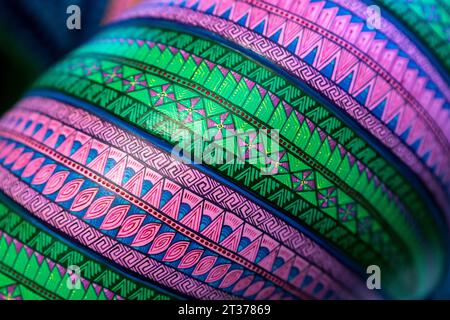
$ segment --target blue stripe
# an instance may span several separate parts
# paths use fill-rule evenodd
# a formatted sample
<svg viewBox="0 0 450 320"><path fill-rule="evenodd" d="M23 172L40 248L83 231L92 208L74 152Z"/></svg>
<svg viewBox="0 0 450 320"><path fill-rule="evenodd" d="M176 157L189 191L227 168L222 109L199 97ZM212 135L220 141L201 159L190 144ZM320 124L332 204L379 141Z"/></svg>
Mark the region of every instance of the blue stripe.
<svg viewBox="0 0 450 320"><path fill-rule="evenodd" d="M218 42L223 46L231 50L237 51L256 63L277 70L277 72L300 88L306 93L311 96L321 104L325 106L333 112L336 117L350 128L373 148L378 153L392 165L415 189L418 194L422 195L423 200L430 209L433 217L441 228L442 234L446 234L446 230L443 225L447 223L446 218L438 208L433 196L428 189L410 168L377 139L373 136L355 120L351 118L345 111L336 106L320 93L311 88L306 84L271 61L248 49L240 46L209 31L202 29L166 20L147 18L137 18L131 20L123 21L107 26L106 29L113 28L119 26L136 26L138 22L145 26L150 26L158 28L165 28L177 31L186 32ZM442 189L446 190L439 181L437 182ZM450 237L446 239L449 241Z"/></svg>
<svg viewBox="0 0 450 320"><path fill-rule="evenodd" d="M193 167L198 171L202 172L234 190L236 190L267 211L272 213L291 226L304 234L311 239L364 281L367 277L366 271L344 254L341 249L330 243L321 236L311 232L310 230L299 224L299 222L288 216L255 196L234 183L226 179L209 168L200 164L190 164L189 166ZM62 93L49 90L32 90L26 96L34 96L38 95L55 99L85 109L99 117L115 124L151 143L163 151L170 154L173 148L169 143L154 136L98 107L94 106L87 102L71 96Z"/></svg>
<svg viewBox="0 0 450 320"><path fill-rule="evenodd" d="M382 4L375 1L367 0L360 0L369 6L372 5L376 5L385 10L380 10L382 18L386 19L409 38L412 43L417 46L422 53L429 59L434 68L436 68L439 74L443 77L444 81L448 84L450 80L448 72L437 56L432 52L430 48L423 44L421 40L400 20L396 18L394 14L390 12L390 9L386 7Z"/></svg>
<svg viewBox="0 0 450 320"><path fill-rule="evenodd" d="M14 201L0 190L0 201L9 207L12 211L20 216L25 220L40 229L72 248L74 248L90 259L106 266L124 277L129 279L151 289L158 291L170 297L184 300L189 298L169 289L167 290L151 283L149 279L144 278L140 275L128 269L112 263L101 255L91 250L79 243L67 238L65 234L59 231L59 230L37 218L20 205Z"/></svg>

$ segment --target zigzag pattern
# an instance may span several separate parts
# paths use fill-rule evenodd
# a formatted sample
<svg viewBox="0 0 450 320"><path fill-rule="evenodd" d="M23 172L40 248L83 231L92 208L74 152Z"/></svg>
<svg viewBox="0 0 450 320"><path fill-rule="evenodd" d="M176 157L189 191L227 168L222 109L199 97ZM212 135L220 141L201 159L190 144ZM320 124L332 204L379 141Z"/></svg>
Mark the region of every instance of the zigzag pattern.
<svg viewBox="0 0 450 320"><path fill-rule="evenodd" d="M47 298L70 299L107 300L122 299L121 297L95 283L93 283L82 277L78 278L81 283L80 290L73 291L65 284L70 280L70 276L66 268L35 251L26 245L2 231L0 231L0 256L2 267L6 266L22 275L20 279L27 286L31 286L30 282L43 287L47 287L55 296L42 296ZM50 280L53 286L45 286ZM28 282L23 280L28 278Z"/></svg>
<svg viewBox="0 0 450 320"><path fill-rule="evenodd" d="M387 212L383 207L382 202L374 197L374 191L364 192L367 185L374 181L377 187L380 180L362 162L319 128L315 126L311 119L298 112L277 95L249 79L222 66L216 65L212 62L174 47L168 47L146 40L126 38L101 40L101 39L77 51L84 54L93 52L103 54L114 52L121 56L133 59L151 56L156 65L160 65L163 59L170 61L165 70L169 71L182 70L185 77L208 90L214 90L220 95L229 99L236 107L232 108L237 114L245 112L254 119L262 122L263 127L281 128L281 133L284 139L298 147L319 162L321 166L327 166L333 171L354 190L363 194L382 211ZM399 194L411 208L415 208L419 214L424 211L423 204L418 204L420 197L411 192ZM195 99L194 114L186 118L180 117L184 122L198 121L203 118L199 114L210 116ZM314 113L307 113L314 121L321 117L322 109L317 109ZM181 113L188 107L178 106L179 112ZM362 172L368 177L367 183L363 181ZM328 171L322 174L328 177L334 176ZM403 207L395 197L396 207ZM388 198L393 197L389 188L387 192ZM427 221L429 217L423 216L421 221ZM105 77L109 71L99 71L96 72L102 72ZM89 78L95 79L94 72ZM138 33L143 33L142 30L134 30ZM121 71L118 65L113 68ZM174 96L168 103L175 101ZM294 181L301 181L296 176ZM140 97L146 95L144 90ZM385 190L384 185L378 188ZM216 90L218 87L227 89ZM188 71L191 66L193 71ZM296 189L295 183L292 187ZM343 167L348 164L348 168ZM236 127L235 121L232 122Z"/></svg>
<svg viewBox="0 0 450 320"><path fill-rule="evenodd" d="M0 300L42 300L46 299L53 300L55 297L44 290L42 288L38 294L32 289L40 288L30 281L22 277L12 270L0 264Z"/></svg>
<svg viewBox="0 0 450 320"><path fill-rule="evenodd" d="M237 217L233 218L232 213L224 213L212 204L205 201L201 202L198 196L186 191L180 192L179 187L171 182L161 180L158 173L150 170L142 171L142 166L137 163L135 159L126 156L118 150L105 147L100 141L87 139L80 134L69 133L70 129L58 126L53 120L51 128L58 134L64 131L68 137L65 141L58 138L59 146L52 145L55 139L50 137L44 141L51 147L63 152L64 154L71 153L71 158L83 164L90 154L98 154L87 166L103 175L153 205L172 217L179 220L185 226L197 231L200 225L204 225L205 215L201 216L202 211L207 213L206 221L213 221L205 226L202 233L208 234L211 239L215 241L219 240L219 235L224 233L216 229L221 225L230 225L231 221L243 221ZM70 206L71 210L77 211L87 209L85 218L92 219L104 215L111 205L112 200L111 196L105 196L95 199L96 193L92 187L81 191L79 186L74 186L76 179L60 188L67 175L64 170L52 175L43 167L30 182L34 184L40 184L48 181L42 190L42 194L50 194L61 188L60 194L55 198L55 202L63 202L77 194L74 201ZM261 235L261 232L242 222L234 227L234 231L227 237L223 236L221 245L234 250L241 246L239 239L253 239L251 244L241 250L240 254L253 261L256 255L260 256L264 246L258 251L259 243L271 243L273 253L279 250L279 259L289 251L279 249L273 239ZM136 217L130 220L126 219L117 236L124 237L129 236L128 226L133 234L138 234L131 244L142 245L147 243L155 238L154 232L140 231L135 230L142 222L143 217ZM123 205L119 205L119 211L111 209L112 213L108 213L100 228L110 229L118 226L113 223L123 221L127 210ZM31 113L31 117L23 118L22 124L28 123L29 127L25 131L29 134L34 131L36 127L47 128L46 124L42 125L43 116L38 120L36 116ZM115 158L115 166L106 173L104 171L104 165ZM71 145L77 144L81 136L85 143L76 150L71 151ZM155 153L156 157L149 157L147 162L161 163L159 154ZM264 220L265 226L272 226L279 223L271 217L269 221ZM282 232L286 235L287 230L285 225L282 229L269 227L277 233ZM47 135L39 130L32 136L37 139ZM124 172L135 172L132 176L127 175L127 183L122 182ZM9 165L17 153L12 151L13 158L7 157L5 164ZM140 188L146 184L154 185L147 191ZM253 216L262 222L260 212L256 211ZM239 199L230 198L233 203L240 204ZM108 220L109 215L120 220ZM151 231L160 228L152 224ZM27 165L24 170L24 175L28 176ZM194 208L189 212L182 206ZM159 167L159 172L165 172L164 167ZM35 118L35 123L27 121L31 118ZM172 198L167 198L168 192L173 194ZM159 204L160 199L165 200L165 204ZM184 212L184 217L179 217L179 212ZM266 265L264 258L259 264ZM211 216L210 210L214 210L214 217ZM59 113L62 108L55 108ZM21 117L16 117L14 123ZM178 172L172 172L175 176ZM71 139L72 134L75 139ZM92 147L85 149L86 146Z"/></svg>
<svg viewBox="0 0 450 320"><path fill-rule="evenodd" d="M41 284L45 285L46 282L45 277L51 275L50 271L57 265L64 266L76 265L80 267L82 279L82 291L66 291L66 286L57 286L59 291L57 295L65 299L81 299L85 297L86 291L90 287L88 299L101 298L101 299L117 297L117 298L134 299L168 300L168 296L130 280L116 273L105 266L91 260L75 249L64 244L55 238L26 221L8 208L5 204L0 203L0 229L9 234L13 234L17 241L27 243L27 258L29 252L33 252L38 262L42 264L46 261L52 261L52 267L36 273L39 274ZM15 260L11 259L14 264L9 266L15 270L23 270L24 262L14 262ZM99 291L102 286L105 289ZM96 296L91 294L96 292Z"/></svg>
<svg viewBox="0 0 450 320"><path fill-rule="evenodd" d="M348 196L365 203L354 190L364 193L382 211L392 212L400 208L397 199L392 202L397 202L394 209L391 205L392 192L386 190L375 176L340 145L325 135L326 134L285 103L278 103L279 98L247 79L241 77L237 74L228 73L226 69L222 68L221 72L231 76L222 78L208 79L204 82L214 82L229 90L227 94L219 92L229 99L236 106L243 105L243 109L236 107L225 109L217 104L205 101L193 93L171 83L162 84L166 80L152 76L151 81L158 83L158 87L152 87L148 90L144 86L139 90L132 90L128 92L131 97L139 96L140 101L152 106L161 113L181 122L188 128L196 126L211 128L222 125L226 129L233 130L239 127L241 121L253 116L256 131L260 126L271 128L282 128L280 133L281 137L298 148L305 150L301 155L304 160L307 154L311 155L304 162L291 159L290 150L291 146L281 147L281 152L286 154L280 158L279 174L292 173L293 175L287 186L305 196L312 194L318 184L317 179L323 179L322 187L342 188ZM106 70L99 66L110 66L107 61L102 62L97 61L98 70L90 72L89 78L93 79L98 78L98 73L109 75L110 69L122 70L126 74L130 74L131 69L125 65L114 65ZM222 138L231 139L224 130L209 132L216 142ZM319 191L317 197L307 198L310 202L323 208L329 207L321 201L322 197ZM205 78L208 71L207 62L194 72L200 78ZM251 152L247 150L238 151L231 149L227 151L236 154L242 154L246 161L251 159ZM110 87L117 88L124 79L116 75L114 81L109 82ZM251 143L256 151L262 147L262 143L255 138ZM333 171L337 172L339 178L324 166L328 163L334 163ZM157 97L163 86L166 97L162 98ZM305 183L303 179L305 172L309 172L308 176L309 182ZM234 145L248 144L248 142L237 140ZM266 119L263 123L255 125L260 118ZM178 114L174 112L174 102L177 103ZM356 217L358 216L358 205L354 205ZM158 61L159 56L154 53L149 53ZM260 105L256 107L252 103L260 100ZM248 92L243 89L243 84L249 87ZM78 74L79 70L73 68L72 73ZM242 120L229 112L234 111ZM205 125L198 125L200 121L205 121ZM204 85L196 80L195 85ZM295 173L296 167L300 168L299 173ZM351 183L352 190L345 182ZM337 185L329 185L332 180ZM333 209L329 214L335 216ZM157 100L151 101L154 95ZM366 208L370 208L370 204L366 204ZM210 69L214 66L209 62ZM167 92L177 92L176 96L172 93ZM179 66L186 70L186 66ZM88 66L82 67L90 70ZM215 74L213 69L210 74ZM262 97L259 92L264 92ZM321 163L316 163L316 158ZM236 78L240 79L239 83Z"/></svg>
<svg viewBox="0 0 450 320"><path fill-rule="evenodd" d="M234 284L244 272L237 272L233 267L233 274L232 281L226 275L231 264L223 264L223 260L200 248L196 245L190 246L191 242L176 235L173 229L169 229L157 221L146 219L146 215L138 214L127 214L137 210L129 204L112 204L114 197L108 195L96 197L97 193L105 193L94 187L81 189L84 180L78 177L63 184L67 171L59 171L51 176L50 171L61 169L52 164L45 165L38 170L36 174L30 175L30 170L36 172L33 160L42 159L41 154L27 164L21 175L31 177L31 187L43 184L42 195L54 194L58 190L54 201L61 204L75 214L83 210L83 220L87 221L100 218L90 223L98 227L103 233L110 234L107 230L115 230L113 237L120 241L130 237L131 247L141 247L137 251L146 252L155 257L162 255L162 262L171 263L177 262L176 267L181 270L193 268L192 275L197 276L204 275L206 283L211 283L223 279L221 286L228 287L227 279ZM224 229L232 227L237 228L230 235L220 242L221 246L231 250L237 250L241 235L245 237L250 236L252 230L242 225L231 216L226 214L222 214L203 230L202 234L214 241L218 241L220 236L224 237L223 232L215 227L220 223L219 228L223 225ZM298 270L300 266L304 267L304 262L293 257L291 252L284 250L265 237L258 239L258 234L252 234L256 240L239 254L249 259L257 254L252 249L258 249L260 243L275 251L273 259L282 257ZM126 255L124 262L128 267L134 266L139 260L139 254ZM105 254L104 250L111 245L110 240L95 243L95 249ZM272 271L272 265L274 261L264 258L258 263ZM83 242L86 246L91 244L93 233L84 234ZM110 258L115 261L122 259L124 254L113 254ZM184 217L188 223L195 218L192 213L195 209ZM257 293L248 288L243 295L247 297ZM160 210L169 215L173 212L167 210L168 203ZM264 282L259 281L257 276L254 282L264 288ZM299 281L298 285L302 284L304 275L299 279L293 282ZM264 290L273 294L275 289L272 285L272 290ZM290 267L286 271L286 278L291 272ZM281 265L281 270L285 270L287 266ZM233 292L241 290L233 288Z"/></svg>
<svg viewBox="0 0 450 320"><path fill-rule="evenodd" d="M37 111L58 118L68 125L100 139L104 143L109 143L114 147L120 149L128 154L133 154L137 161L141 161L153 169L164 173L173 183L178 184L213 202L226 210L235 212L240 218L248 221L256 227L271 235L275 238L300 254L306 257L331 274L342 279L353 287L359 286L345 269L341 267L340 263L331 257L324 259L327 254L319 247L292 227L274 216L238 193L197 170L173 159L168 155L148 143L115 125L100 119L85 111L49 99L32 97L22 101L17 107L30 111Z"/></svg>
<svg viewBox="0 0 450 320"><path fill-rule="evenodd" d="M328 135L325 139L329 139L331 148L336 149L347 150L349 158L354 158L359 171L366 167L368 176L372 175L372 171L392 190L412 208L417 207L417 211L427 210L418 202L420 198L406 181L402 179L400 175L391 175L395 170L361 139L323 108L297 88L269 71L233 52L228 51L224 48L214 43L185 34L166 30L131 27L129 28L111 29L103 33L92 42L79 49L76 53L107 52L113 52L129 58L144 62L151 63L148 59L143 59L149 55L147 45L152 50L160 50L160 53L150 55L157 60L162 56L167 57L173 56L170 66L178 64L180 60L188 61L193 67L190 78L196 77L196 81L210 90L214 90L218 87L218 83L222 83L225 88L236 86L239 81L243 81L250 87L255 88L255 84L261 94L268 94L271 101L278 97L278 106L284 108L287 114L292 114L290 106L299 111L303 118L307 123L312 132L318 127L319 136ZM228 77L231 68L231 77L235 82L225 81L221 75ZM330 159L325 160L317 158L325 166ZM261 111L256 116L261 119ZM283 129L286 123L278 126ZM205 71L206 65L211 71ZM293 125L288 127L297 130ZM178 65L170 70L178 69ZM199 74L203 76L199 78L195 76ZM185 73L186 78L190 75Z"/></svg>
<svg viewBox="0 0 450 320"><path fill-rule="evenodd" d="M150 132L154 132L155 128L157 133L161 132L169 142L173 139L170 133L176 131L168 126L168 121L177 121L188 128L190 122L198 124L201 120L206 122L198 127L209 127L222 125L229 128L238 128L240 120L217 103L205 102L193 90L187 90L176 84L173 75L167 74L169 80L147 73L140 73L135 69L123 64L117 64L110 60L86 59L74 59L65 64L58 66L53 72L64 70L72 74L83 74L89 78L107 82L109 88L129 91L128 96L137 98L144 103L150 105L152 114L142 115L134 114L130 121L139 121L148 125L147 120L154 122L150 128ZM364 220L365 214L361 217L361 205L352 205L350 201L341 202L342 199L357 199L354 193L345 194L340 191L333 195L331 190L336 189L337 185L330 185L330 181L325 176L327 172L320 171L320 167L311 163L302 162L301 157L292 158L287 145L285 152L282 147L282 156L280 160L280 172L274 175L275 179L288 187L291 193L296 190L296 194L318 207L322 211L332 217L338 217L341 223L353 230L354 221ZM327 147L327 140L320 142L324 135L321 131L314 132L311 139L302 139L309 135L309 122L304 120L301 115L292 111L292 109L286 110L289 106L283 103L276 103L277 109L271 114L270 105L267 101L278 99L275 95L268 94L263 98L259 98L261 112L254 110L247 110L247 106L252 106L251 102L259 101L257 95L260 90L256 85L247 79L241 77L239 84L233 84L232 79L238 77L222 67L220 73L233 76L226 82L230 85L222 85L230 92L224 93L224 99L229 98L235 107L229 106L228 110L240 114L244 118L244 110L250 117L257 113L257 117L253 116L253 123L257 123L255 119L262 118L267 120L261 124L263 128L268 124L275 128L283 128L281 133L292 137L290 133L297 132L291 128L303 127L301 134L296 136L302 138L296 141L297 145L319 159L323 157L323 165L333 162L339 163L336 157L332 158L325 156L333 153ZM400 219L393 221L403 215L394 213L401 208L397 202L389 200L385 205L370 186L370 184L362 182L366 175L353 179L353 175L358 171L358 164L351 164L353 170L349 169L348 161L343 161L335 167L335 172L347 181L351 181L356 190L364 192L366 196L380 211L397 231L405 237L406 241L413 249L418 247L412 244L417 240L417 236L408 235L409 230L404 230L405 223ZM131 90L122 88L125 77L139 77L149 83L153 82L155 86L148 88L143 85L140 89ZM206 82L221 84L225 80L218 78L213 81L203 75L212 69L210 74L214 74L213 64L205 62L202 68L193 69L193 73ZM163 54L170 62L170 48L161 52L161 45L149 46L156 48L157 52L151 51L145 56L152 56L157 64L168 65L162 59ZM123 107L109 101L107 106L116 113L128 114L121 111ZM290 199L286 197L279 198L280 193L268 199L284 208L280 203ZM188 68L183 66L183 60L178 59L178 64L172 67L177 70L182 69L187 76ZM155 120L154 112L159 112L168 117L161 119L161 127ZM213 134L215 141L229 135L223 130ZM267 184L255 184L252 189L263 187L259 192L265 197ZM227 175L234 178L238 181L242 181L243 176L235 173L235 171L228 171ZM201 91L205 91L198 86L198 82L185 84L189 87L194 87ZM221 97L216 95L214 99L224 105L228 102ZM113 81L109 81L113 70L120 70ZM386 243L391 241L383 235L377 238ZM242 90L248 87L256 90L249 94ZM239 166L234 165L224 170L239 170ZM253 175L257 171L245 168L247 174ZM339 144L334 151L334 155L337 156L341 149ZM227 150L232 154L243 154L243 151ZM430 223L424 214L420 220L424 223ZM303 125L290 121L299 117ZM146 112L135 105L132 111ZM158 96L158 92L164 92L165 95L163 99ZM381 185L378 190L384 193L386 189ZM252 185L251 180L246 178L245 184ZM263 110L268 111L268 115L263 114ZM325 200L329 197L333 198L332 201ZM318 147L324 142L324 148ZM258 141L254 141L253 144L258 145ZM317 169L321 174L313 172ZM152 94L156 97L152 101ZM292 175L289 181L288 174ZM372 229L381 229L376 226ZM388 248L386 244L381 247ZM290 114L290 119L285 114ZM337 224L331 224L332 228ZM241 142L237 141L234 146ZM161 90L165 86L165 91ZM349 189L344 189L346 193ZM186 82L182 79L182 83Z"/></svg>
<svg viewBox="0 0 450 320"><path fill-rule="evenodd" d="M272 184L264 181L273 180L271 176L261 175L260 169L236 165L216 165L219 169L231 179L241 184L243 183L256 192L273 202L280 208L287 210L304 221L309 221L308 216L316 212L310 205L294 193L291 186L287 187L283 182L274 181L276 188L264 189L264 187ZM355 238L349 240L350 230L363 233L362 239L369 239L371 235L382 230L378 227L374 227L377 223L371 216L361 217L361 223L357 223L357 229L342 228L340 224L336 224L330 215L320 213L320 220L328 220L332 223L325 224L329 227L324 229L317 224L317 230L336 241L359 260L371 261L375 258L378 262L383 258L376 257L368 246L362 243ZM169 118L160 115L153 109L149 109L142 103L128 99L123 96L116 95L116 102L109 101L108 108L117 114L132 122L140 122L151 132L168 140L172 139L170 132L181 129L178 124L171 125ZM50 77L38 84L47 87L53 87L59 90L75 89L78 95L83 98L92 98L92 91L88 84L81 81L78 77L71 79L55 72L55 78ZM373 244L380 250L384 251L383 255L391 255L393 259L401 257L392 251L393 247L380 245L380 241L388 240L382 237L375 237L378 243ZM95 92L105 92L99 86ZM83 89L77 88L77 85L81 85ZM65 83L60 87L59 83ZM190 141L196 141L195 137ZM300 213L295 209L301 209ZM307 213L304 216L301 212ZM249 174L251 178L246 178ZM314 220L314 225L318 222ZM354 225L354 221L349 223ZM282 194L286 195L279 198Z"/></svg>
<svg viewBox="0 0 450 320"><path fill-rule="evenodd" d="M91 300L192 298L197 299L248 299L263 300L380 298L378 292L369 290L362 275L368 265L378 265L383 271L383 290L392 298L421 298L430 294L445 273L447 253L442 225L450 215L450 91L446 76L414 37L389 15L381 16L381 28L372 29L368 2L341 0L263 1L255 0L144 0L139 6L111 19L115 22L140 19L114 25L58 63L34 84L31 93L0 118L0 192L6 205L0 201L0 299L87 299ZM442 39L447 14L442 14L426 27ZM73 281L72 264L81 267L81 288L73 291L68 284ZM423 3L435 0L422 0L412 11L425 13ZM439 42L426 42L436 52L442 55ZM397 7L383 0L398 15Z"/></svg>
<svg viewBox="0 0 450 320"><path fill-rule="evenodd" d="M306 61L313 67L344 89L375 114L374 109L381 109L378 118L391 127L394 132L410 145L417 145L421 157L435 149L428 144L438 138L444 150L449 150L448 141L450 134L448 122L450 115L448 108L444 108L444 104L448 103L442 96L450 97L450 92L447 85L443 84L440 89L428 89L437 87L428 76L421 76L422 70L415 65L411 67L411 56L404 57L404 52L396 48L392 41L379 38L378 31L364 30L365 20L356 21L355 16L338 14L340 6L326 6L327 1L315 2L306 2L284 1L276 5L262 1L214 1L206 0L167 2L171 5L184 7L226 19L264 36ZM431 134L438 123L447 137L438 131Z"/></svg>
<svg viewBox="0 0 450 320"><path fill-rule="evenodd" d="M446 66L447 72L450 71L450 61L447 59L450 54L450 47L448 44L448 31L450 28L450 15L447 8L439 5L439 1L433 0L422 0L414 2L414 7L405 3L394 0L379 0L383 7L390 11L409 28L414 31L421 41L428 46L439 59L439 62Z"/></svg>
<svg viewBox="0 0 450 320"><path fill-rule="evenodd" d="M237 24L230 24L221 19L214 16L201 14L194 11L178 8L165 7L164 10L158 10L157 6L152 5L124 14L123 18L142 17L146 16L163 18L202 27L249 48L279 65L304 81L313 88L319 91L337 106L344 109L347 113L388 147L394 147L394 153L402 159L419 175L426 175L424 182L431 187L436 194L442 208L449 214L446 197L428 170L433 171L438 178L449 181L448 165L441 161L449 162L447 149L443 147L428 149L436 141L434 128L423 124L423 118L417 118L416 122L419 128L427 128L422 138L418 139L405 141L409 146L408 148L402 141L405 135L394 134L389 127L393 122L383 124L377 117L376 112L372 113L360 106L359 96L351 97L348 93L310 65L291 53L286 49L279 46L273 42ZM440 140L443 146L448 145L444 138ZM423 144L424 136L428 136L424 139L431 142ZM428 171L423 167L423 163L427 163ZM422 132L421 129L416 132Z"/></svg>
<svg viewBox="0 0 450 320"><path fill-rule="evenodd" d="M129 250L128 246L121 244L72 215L65 211L57 204L47 199L1 167L0 169L1 183L0 189L9 196L39 218L54 227L57 228L73 240L78 242L101 254L115 263L126 268L131 271L141 275L161 285L175 290L198 299L226 299L231 297L223 292L217 291L206 285L184 275L169 266L161 264L139 252L133 250Z"/></svg>

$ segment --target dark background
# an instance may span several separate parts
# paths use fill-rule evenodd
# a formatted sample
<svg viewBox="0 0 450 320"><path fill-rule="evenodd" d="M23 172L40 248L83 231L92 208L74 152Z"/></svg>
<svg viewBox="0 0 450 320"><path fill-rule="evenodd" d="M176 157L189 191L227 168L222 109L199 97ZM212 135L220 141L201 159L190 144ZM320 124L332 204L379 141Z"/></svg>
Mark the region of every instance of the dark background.
<svg viewBox="0 0 450 320"><path fill-rule="evenodd" d="M0 77L0 113L2 113L14 104L35 79L41 74L53 63L85 41L98 30L110 2L109 0L0 0L0 64L1 68ZM69 16L66 12L69 5L79 5L81 12L81 30L69 30L66 26L66 21Z"/></svg>

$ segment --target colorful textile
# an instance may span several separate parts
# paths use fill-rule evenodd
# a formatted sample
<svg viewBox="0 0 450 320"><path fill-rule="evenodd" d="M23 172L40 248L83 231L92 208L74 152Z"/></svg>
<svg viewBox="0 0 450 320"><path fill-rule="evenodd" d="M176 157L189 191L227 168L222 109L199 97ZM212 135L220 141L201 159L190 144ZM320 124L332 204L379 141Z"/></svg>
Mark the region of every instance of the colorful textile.
<svg viewBox="0 0 450 320"><path fill-rule="evenodd" d="M0 248L1 259L0 266L1 270L0 293L6 299L87 299L91 300L122 299L166 299L170 297L148 288L139 283L125 278L103 265L92 260L75 248L71 247L30 223L2 203L0 207L0 223L2 231L0 231ZM80 286L77 290L72 290L66 283L71 280L66 266L78 265L81 269L84 276L79 278ZM111 288L116 294L106 288Z"/></svg>
<svg viewBox="0 0 450 320"><path fill-rule="evenodd" d="M146 1L114 19L112 24L45 73L22 99L0 119L0 256L6 257L0 265L0 298L97 299L336 299L425 298L437 291L448 272L450 204L449 91L446 70L428 57L430 51L416 42L393 15L383 16L380 29L368 29L364 15L369 4L357 1L309 1L197 0L193 1ZM373 264L381 268L383 290L368 289L366 269ZM82 289L74 294L67 287L69 265L80 266ZM45 267L48 271L40 278L23 271ZM439 60L438 45L427 42ZM393 12L397 9L386 1L385 5ZM24 233L18 224L34 231ZM47 246L60 246L57 252Z"/></svg>

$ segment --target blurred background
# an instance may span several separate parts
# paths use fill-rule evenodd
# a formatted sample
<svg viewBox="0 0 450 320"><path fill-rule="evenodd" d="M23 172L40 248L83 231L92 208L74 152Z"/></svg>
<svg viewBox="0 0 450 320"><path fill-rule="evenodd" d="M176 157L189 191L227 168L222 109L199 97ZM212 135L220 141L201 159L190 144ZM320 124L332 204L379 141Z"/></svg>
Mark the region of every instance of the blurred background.
<svg viewBox="0 0 450 320"><path fill-rule="evenodd" d="M1 64L0 113L9 108L26 90L33 80L39 76L46 68L96 33L103 23L113 16L138 2L140 0L0 0L0 58ZM81 10L81 18L82 24L80 30L66 28L66 21L69 16L66 12L69 5L78 5Z"/></svg>

